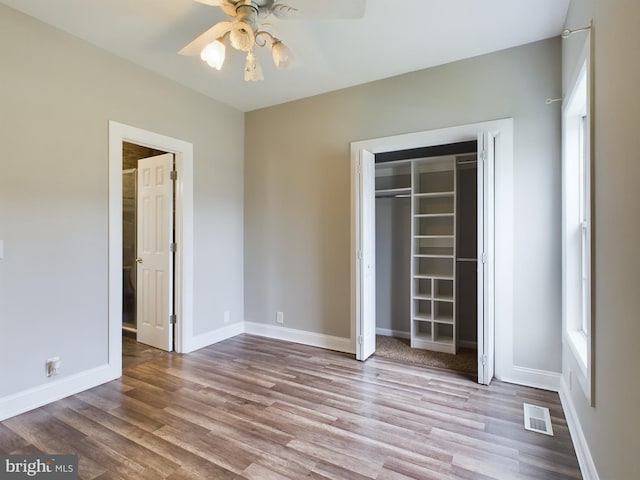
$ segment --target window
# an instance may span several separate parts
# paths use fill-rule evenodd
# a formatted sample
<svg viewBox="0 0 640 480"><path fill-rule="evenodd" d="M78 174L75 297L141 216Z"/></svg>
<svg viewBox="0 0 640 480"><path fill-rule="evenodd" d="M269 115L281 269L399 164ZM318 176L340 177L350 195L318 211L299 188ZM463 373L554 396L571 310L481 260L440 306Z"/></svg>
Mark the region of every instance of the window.
<svg viewBox="0 0 640 480"><path fill-rule="evenodd" d="M589 206L590 202L589 170L588 149L587 118L586 114L580 114L578 119L579 125L579 145L578 158L572 159L578 163L577 167L579 171L578 179L579 183L579 216L580 242L581 259L580 266L582 307L581 310L581 331L585 336L589 336L590 324L590 283L591 279L590 264L591 251L590 246L590 221L589 214L590 210ZM586 97L584 100L586 108ZM582 359L585 363L587 359Z"/></svg>
<svg viewBox="0 0 640 480"><path fill-rule="evenodd" d="M564 344L568 346L577 366L574 372L587 397L591 403L592 374L591 361L592 330L591 305L592 261L591 240L592 236L591 219L591 187L592 183L591 140L589 93L589 63L585 53L582 63L574 76L573 86L563 104L563 306Z"/></svg>

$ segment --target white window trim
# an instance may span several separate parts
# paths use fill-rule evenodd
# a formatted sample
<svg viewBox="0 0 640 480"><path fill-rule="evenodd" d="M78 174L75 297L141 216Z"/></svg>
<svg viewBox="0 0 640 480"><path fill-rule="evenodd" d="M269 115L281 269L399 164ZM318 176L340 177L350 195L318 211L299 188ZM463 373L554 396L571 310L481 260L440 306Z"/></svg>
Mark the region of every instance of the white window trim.
<svg viewBox="0 0 640 480"><path fill-rule="evenodd" d="M563 144L562 242L563 272L562 278L563 292L563 342L578 368L574 373L590 405L594 406L593 351L594 318L592 310L593 300L593 250L592 246L593 230L593 180L592 175L593 167L592 97L591 37L588 33L572 79L570 91L565 95L562 114L563 126L562 140ZM579 198L582 189L576 185L576 179L567 160L576 154L576 146L567 140L576 137L576 129L580 129L581 115L586 115L586 141L584 145L587 161L586 180L588 201L586 206L587 228L587 270L588 274L586 311L588 331L584 333L582 314L583 310L582 253L582 231L579 239L572 237L576 230L575 212L580 214ZM586 98L586 105L579 99ZM583 223L581 219L579 227L581 230ZM581 246L576 252L576 244Z"/></svg>

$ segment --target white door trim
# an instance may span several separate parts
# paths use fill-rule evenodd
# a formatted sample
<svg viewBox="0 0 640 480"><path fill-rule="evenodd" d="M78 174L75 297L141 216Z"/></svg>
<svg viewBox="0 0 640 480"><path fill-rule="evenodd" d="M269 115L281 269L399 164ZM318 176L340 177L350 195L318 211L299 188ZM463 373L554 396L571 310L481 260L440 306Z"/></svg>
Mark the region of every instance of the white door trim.
<svg viewBox="0 0 640 480"><path fill-rule="evenodd" d="M356 209L361 205L362 199L358 199L357 176L357 162L361 150L367 150L375 154L400 150L467 141L476 141L479 131L501 132L500 152L496 152L495 181L493 188L495 212L495 274L494 281L495 307L495 377L500 379L503 372L510 372L513 362L513 300L514 230L513 207L514 194L513 157L513 119L498 120L445 128L402 135L365 140L351 143L351 341L356 351L356 331L364 327L356 328L357 314L360 310L357 280L357 257L359 236Z"/></svg>
<svg viewBox="0 0 640 480"><path fill-rule="evenodd" d="M176 169L178 177L176 184L176 240L177 246L175 272L175 308L177 319L175 335L175 350L180 353L186 353L185 349L191 342L193 335L193 279L194 275L193 250L193 145L187 142L109 120L109 224L108 228L109 240L109 281L108 286L109 316L109 370L121 373L122 367L122 216L122 143L125 141L175 154Z"/></svg>

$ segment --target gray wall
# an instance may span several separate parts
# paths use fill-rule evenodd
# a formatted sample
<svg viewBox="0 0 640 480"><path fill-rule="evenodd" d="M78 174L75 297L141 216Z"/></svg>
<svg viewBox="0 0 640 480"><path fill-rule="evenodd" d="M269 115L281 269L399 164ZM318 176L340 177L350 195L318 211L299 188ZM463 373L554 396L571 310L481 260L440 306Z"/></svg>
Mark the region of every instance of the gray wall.
<svg viewBox="0 0 640 480"><path fill-rule="evenodd" d="M595 85L594 111L595 119L595 149L593 159L595 163L595 252L595 289L593 293L595 302L595 352L595 408L590 408L577 382L569 393L601 480L640 478L640 463L637 456L640 451L640 416L637 409L640 404L640 384L638 380L640 361L640 319L639 271L640 219L636 208L640 203L640 122L640 98L638 91L640 84L640 31L637 24L640 19L640 3L636 0L572 0L566 25L570 28L584 27L593 18ZM563 72L565 93L570 87L570 74L575 67L579 50L585 38L583 34L576 34L563 42ZM568 382L568 370L577 370L568 348L564 348L563 374Z"/></svg>
<svg viewBox="0 0 640 480"><path fill-rule="evenodd" d="M556 38L257 111L246 114L245 167L245 318L250 321L275 325L275 311L285 311L285 326L340 337L350 337L350 142L508 117L514 117L515 152L514 173L515 243L514 286L514 364L547 371L561 372L560 181L560 106L547 106L544 99L561 94L560 40Z"/></svg>
<svg viewBox="0 0 640 480"><path fill-rule="evenodd" d="M244 114L182 87L13 10L0 5L0 143L2 147L0 185L0 239L4 240L4 256L0 265L0 398L106 364L108 348L108 121L113 120L194 143L194 269L194 329L196 334L223 326L223 312L230 309L232 321L243 320L243 162ZM55 355L62 357L61 374L53 380L44 377L44 360Z"/></svg>
<svg viewBox="0 0 640 480"><path fill-rule="evenodd" d="M375 200L376 225L376 327L410 334L410 273L411 251L411 200L406 198L380 197Z"/></svg>

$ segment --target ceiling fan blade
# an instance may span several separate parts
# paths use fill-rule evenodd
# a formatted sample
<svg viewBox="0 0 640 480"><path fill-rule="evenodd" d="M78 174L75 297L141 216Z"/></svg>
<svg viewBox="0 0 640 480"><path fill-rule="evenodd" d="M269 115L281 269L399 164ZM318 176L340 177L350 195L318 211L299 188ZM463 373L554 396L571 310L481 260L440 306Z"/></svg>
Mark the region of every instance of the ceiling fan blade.
<svg viewBox="0 0 640 480"><path fill-rule="evenodd" d="M197 2L207 5L216 7L220 7L226 14L231 16L235 16L236 10L236 4L239 0L194 0Z"/></svg>
<svg viewBox="0 0 640 480"><path fill-rule="evenodd" d="M355 19L364 17L366 9L366 0L275 0L272 10L273 15L281 19L319 20L342 19Z"/></svg>
<svg viewBox="0 0 640 480"><path fill-rule="evenodd" d="M207 5L219 7L221 5L221 1L219 0L195 0L196 2L201 3Z"/></svg>
<svg viewBox="0 0 640 480"><path fill-rule="evenodd" d="M185 46L178 52L180 55L191 56L199 55L205 46L221 37L231 30L233 23L230 21L224 21L218 23L197 37Z"/></svg>

